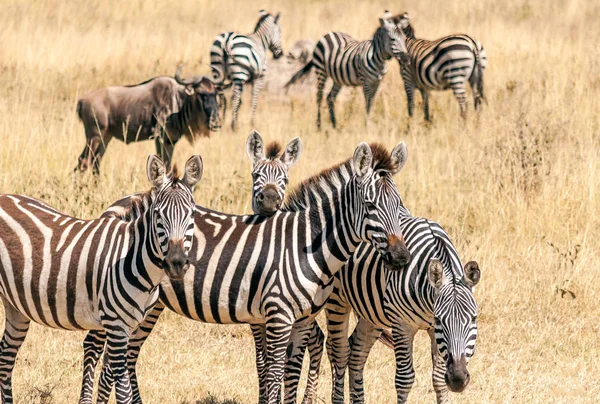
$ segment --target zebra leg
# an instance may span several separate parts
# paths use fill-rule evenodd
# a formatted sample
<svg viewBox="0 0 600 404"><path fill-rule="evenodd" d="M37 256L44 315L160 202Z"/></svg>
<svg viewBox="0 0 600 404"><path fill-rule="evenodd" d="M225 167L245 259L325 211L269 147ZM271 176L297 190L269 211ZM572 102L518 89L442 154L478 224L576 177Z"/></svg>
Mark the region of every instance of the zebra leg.
<svg viewBox="0 0 600 404"><path fill-rule="evenodd" d="M302 370L303 359L312 329L312 324L317 322L311 321L310 323L301 325L295 324L291 334L287 349L286 361L284 371L284 386L285 388L284 403L289 404L295 404L296 400L297 392Z"/></svg>
<svg viewBox="0 0 600 404"><path fill-rule="evenodd" d="M350 348L348 338L349 319L351 308L341 300L336 286L326 306L326 312L328 336L326 342L326 346L332 372L332 396L331 400L333 404L344 404L344 380L350 354Z"/></svg>
<svg viewBox="0 0 600 404"><path fill-rule="evenodd" d="M379 80L375 83L363 83L363 90L365 98L366 104L366 123L369 127L370 117L370 112L374 98L377 92L379 85Z"/></svg>
<svg viewBox="0 0 600 404"><path fill-rule="evenodd" d="M116 404L131 404L132 400L132 391L127 366L127 351L129 336L129 332L115 328L107 331L107 339L106 354L108 357L108 365L112 371L112 375L116 384Z"/></svg>
<svg viewBox="0 0 600 404"><path fill-rule="evenodd" d="M324 74L319 74L317 78L317 129L320 130L321 128L321 107L323 96L323 92L327 78Z"/></svg>
<svg viewBox="0 0 600 404"><path fill-rule="evenodd" d="M404 81L404 85L405 91L407 98L407 105L409 117L413 118L414 108L414 92L415 88L412 84L405 79Z"/></svg>
<svg viewBox="0 0 600 404"><path fill-rule="evenodd" d="M332 88L330 92L327 97L327 101L330 117L331 122L334 129L336 128L335 105L335 100L341 89L341 85L334 83Z"/></svg>
<svg viewBox="0 0 600 404"><path fill-rule="evenodd" d="M84 354L82 385L79 404L92 404L94 377L95 371L99 358L103 351L106 340L106 335L104 331L93 330L88 332L83 342Z"/></svg>
<svg viewBox="0 0 600 404"><path fill-rule="evenodd" d="M424 111L424 116L425 120L429 122L431 121L429 107L429 92L426 90L421 89L420 91L423 103Z"/></svg>
<svg viewBox="0 0 600 404"><path fill-rule="evenodd" d="M443 358L439 353L436 341L434 329L430 329L428 332L431 342L431 351L433 367L432 377L433 385L436 394L437 404L445 404L450 402L448 396L448 389L444 378L446 367Z"/></svg>
<svg viewBox="0 0 600 404"><path fill-rule="evenodd" d="M416 330L403 323L399 323L393 328L392 333L393 338L396 363L395 385L397 394L397 403L402 404L407 402L408 395L411 389L415 379L415 374L413 366L413 343Z"/></svg>
<svg viewBox="0 0 600 404"><path fill-rule="evenodd" d="M459 104L460 108L460 112L461 118L466 119L467 115L467 104L466 89L464 80L451 83L451 87L455 97Z"/></svg>
<svg viewBox="0 0 600 404"><path fill-rule="evenodd" d="M273 321L267 321L266 330L266 346L268 370L267 377L268 404L279 404L281 395L281 387L284 371L286 352L292 330L292 324L282 323L280 317ZM275 324L268 324L272 322Z"/></svg>
<svg viewBox="0 0 600 404"><path fill-rule="evenodd" d="M350 403L364 403L364 369L370 350L381 334L382 329L376 327L364 319L360 319L349 341L351 351L349 363L350 399Z"/></svg>
<svg viewBox="0 0 600 404"><path fill-rule="evenodd" d="M264 77L257 77L252 82L252 108L251 123L253 127L255 124L255 117L257 109L258 103L258 98L264 84Z"/></svg>
<svg viewBox="0 0 600 404"><path fill-rule="evenodd" d="M302 404L311 404L316 403L319 377L322 357L324 348L324 342L325 340L323 332L316 321L314 321L312 330L308 342L308 348L310 359L309 373L305 393L303 399Z"/></svg>
<svg viewBox="0 0 600 404"><path fill-rule="evenodd" d="M114 384L114 377L113 372L110 365L110 362L106 348L105 350L103 360L103 364L98 384L99 384L98 391L97 399L96 404L107 404L110 398Z"/></svg>
<svg viewBox="0 0 600 404"><path fill-rule="evenodd" d="M127 354L127 364L130 381L132 389L133 404L142 404L137 377L136 367L140 352L143 345L151 333L165 307L162 303L158 302L150 312L146 316L144 320L134 332L129 340Z"/></svg>
<svg viewBox="0 0 600 404"><path fill-rule="evenodd" d="M258 403L263 404L267 403L267 383L266 379L267 371L267 359L265 343L266 339L266 329L264 324L252 324L250 325L255 344L256 363L259 385L259 398Z"/></svg>
<svg viewBox="0 0 600 404"><path fill-rule="evenodd" d="M243 99L241 99L243 91L243 82L239 80L234 80L233 85L233 91L231 103L232 115L232 130L235 131L236 129L239 110Z"/></svg>
<svg viewBox="0 0 600 404"><path fill-rule="evenodd" d="M12 374L18 352L26 337L30 324L30 320L10 304L6 299L2 299L5 310L5 328L0 345L0 376L1 398L3 404L13 404L12 387Z"/></svg>

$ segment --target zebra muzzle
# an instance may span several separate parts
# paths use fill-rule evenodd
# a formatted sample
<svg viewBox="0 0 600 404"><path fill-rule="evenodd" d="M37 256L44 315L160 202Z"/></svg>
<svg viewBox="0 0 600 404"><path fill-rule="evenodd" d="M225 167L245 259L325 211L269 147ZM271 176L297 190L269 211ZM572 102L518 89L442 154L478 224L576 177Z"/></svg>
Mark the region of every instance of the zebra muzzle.
<svg viewBox="0 0 600 404"><path fill-rule="evenodd" d="M392 270L403 270L409 265L411 260L411 256L409 251L405 244L403 239L395 235L390 235L392 236L388 236L387 248L383 256L387 267Z"/></svg>
<svg viewBox="0 0 600 404"><path fill-rule="evenodd" d="M466 356L464 354L459 357L456 361L450 353L449 355L446 368L445 381L449 389L453 392L462 392L466 388L470 381L470 375L467 368Z"/></svg>
<svg viewBox="0 0 600 404"><path fill-rule="evenodd" d="M169 240L168 251L164 259L164 270L169 278L175 280L179 280L183 278L190 265L189 258L185 253L183 247L183 240L176 240L178 241Z"/></svg>

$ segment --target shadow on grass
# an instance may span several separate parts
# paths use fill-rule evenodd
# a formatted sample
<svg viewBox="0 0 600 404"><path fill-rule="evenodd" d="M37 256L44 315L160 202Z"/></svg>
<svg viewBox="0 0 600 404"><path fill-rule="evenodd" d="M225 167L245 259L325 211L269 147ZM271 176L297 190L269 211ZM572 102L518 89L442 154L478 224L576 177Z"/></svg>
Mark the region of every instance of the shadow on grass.
<svg viewBox="0 0 600 404"><path fill-rule="evenodd" d="M242 402L237 400L238 399L222 399L224 400L219 399L210 393L209 393L208 397L206 397L196 401L191 401L183 403L186 404L242 404Z"/></svg>

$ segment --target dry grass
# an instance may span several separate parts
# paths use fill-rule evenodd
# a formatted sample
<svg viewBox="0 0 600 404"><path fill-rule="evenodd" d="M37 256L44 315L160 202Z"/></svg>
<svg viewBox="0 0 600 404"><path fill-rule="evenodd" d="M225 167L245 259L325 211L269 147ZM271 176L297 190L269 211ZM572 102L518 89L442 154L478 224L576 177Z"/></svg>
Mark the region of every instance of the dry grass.
<svg viewBox="0 0 600 404"><path fill-rule="evenodd" d="M437 1L394 3L394 11L409 10L419 35L430 38L457 31L469 32L485 44L489 62L486 74L487 108L463 125L458 116L458 107L450 93L432 95L433 125L424 125L419 102L416 117L409 126L398 68L392 63L375 103L372 126L366 131L362 93L344 88L348 97L337 105L341 129L315 133L315 97L294 89L288 97L264 93L259 110L258 128L267 139L286 140L301 135L306 151L292 174L292 183L349 156L360 141L381 141L390 147L402 139L408 143L410 159L397 182L411 213L432 218L445 225L464 260L478 259L484 275L476 293L480 306L478 351L471 363L472 382L466 392L452 397L455 402L479 403L490 402L596 402L600 398L598 340L600 253L600 146L599 125L600 95L599 4L589 1L466 0L452 3ZM120 196L149 187L142 172L146 155L154 150L151 142L127 146L115 142L109 146L97 186L89 176L74 177L71 172L84 144L83 129L75 114L76 99L86 92L109 84L135 83L159 74L172 74L178 61L187 61L186 73L207 72L208 49L215 35L228 29L252 30L259 7L281 11L285 46L304 36L316 39L328 29L342 30L364 39L373 33L380 13L390 3L356 1L257 2L185 0L176 3L152 1L3 1L0 16L0 192L21 193L44 199L47 203L79 217L94 217ZM203 325L166 312L140 358L141 389L147 403L254 402L257 396L251 335L246 327ZM19 356L14 376L15 393L20 402L45 403L76 402L79 390L83 333L70 333L34 326ZM244 154L244 142L249 130L249 97L241 110L241 130L234 134L227 129L192 146L183 142L175 148L178 162L196 151L204 157L205 175L196 194L199 204L228 212L250 211L249 163ZM393 354L380 344L374 348L366 373L367 397L370 403L395 403ZM428 344L422 335L416 341L417 380L411 395L411 402L433 402ZM325 360L320 395L328 402L330 374Z"/></svg>

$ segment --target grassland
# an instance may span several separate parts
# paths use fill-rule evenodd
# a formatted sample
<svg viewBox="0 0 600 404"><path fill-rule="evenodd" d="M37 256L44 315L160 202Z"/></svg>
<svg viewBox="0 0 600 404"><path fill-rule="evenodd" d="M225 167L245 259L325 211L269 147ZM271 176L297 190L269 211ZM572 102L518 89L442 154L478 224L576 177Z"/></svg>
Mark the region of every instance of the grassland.
<svg viewBox="0 0 600 404"><path fill-rule="evenodd" d="M74 112L77 98L90 90L112 84L132 84L160 74L173 74L177 62L186 62L185 72L208 73L208 49L215 35L226 30L251 31L260 8L282 12L284 48L301 38L316 39L328 30L341 30L363 39L373 34L382 10L410 11L418 36L433 38L452 32L468 32L483 42L487 51L486 92L489 105L465 123L459 119L458 106L450 92L431 96L433 124L424 125L419 102L416 117L409 123L397 64L391 63L375 103L371 126L366 130L362 93L344 88L348 95L338 106L340 129L315 132L315 97L294 89L287 95L263 93L256 125L266 139L286 141L299 135L304 141L304 155L291 174L292 183L350 156L359 141L379 141L391 147L402 139L409 147L409 162L396 181L411 213L432 218L444 225L456 244L463 261L478 260L484 274L476 295L480 305L478 350L470 365L472 381L465 393L451 397L455 403L591 403L600 400L599 320L600 270L600 48L600 3L589 1L465 0L460 2L288 1L183 0L176 3L154 1L1 1L0 22L0 192L32 195L73 215L90 219L124 194L149 188L143 172L145 157L154 150L151 142L129 145L110 143L97 184L88 176L74 176L71 172L84 145L83 129ZM139 365L141 390L147 403L190 403L206 399L211 393L220 400L255 401L257 394L251 335L246 327L204 325L166 313L144 349ZM14 392L21 403L76 403L79 391L83 333L70 333L33 326L21 351L14 375ZM176 160L181 162L194 151L203 155L206 173L195 195L199 204L230 213L250 212L250 167L243 146L250 129L248 96L242 105L240 130L233 134L228 128L193 145L183 142L176 147ZM394 364L392 352L379 344L374 349L365 375L369 403L394 403ZM416 341L417 378L410 400L415 403L434 402L430 373L429 344L422 334ZM320 395L328 403L330 373L325 359Z"/></svg>

